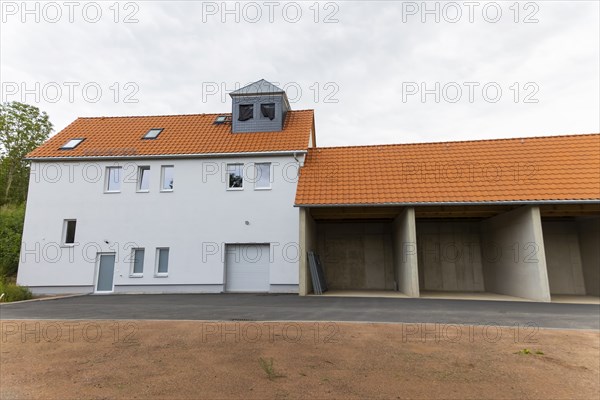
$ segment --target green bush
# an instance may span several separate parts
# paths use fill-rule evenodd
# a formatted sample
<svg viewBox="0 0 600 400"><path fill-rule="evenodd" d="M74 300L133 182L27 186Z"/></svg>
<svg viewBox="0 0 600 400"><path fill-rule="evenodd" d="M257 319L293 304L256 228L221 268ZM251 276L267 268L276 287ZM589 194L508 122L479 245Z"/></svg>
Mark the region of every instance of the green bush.
<svg viewBox="0 0 600 400"><path fill-rule="evenodd" d="M0 207L0 276L15 276L18 266L25 211L25 204L20 205L7 205Z"/></svg>
<svg viewBox="0 0 600 400"><path fill-rule="evenodd" d="M10 302L30 299L33 297L31 291L26 287L18 285L15 283L9 282L4 278L0 277L0 296L2 296L0 302ZM1 295L4 294L4 296Z"/></svg>

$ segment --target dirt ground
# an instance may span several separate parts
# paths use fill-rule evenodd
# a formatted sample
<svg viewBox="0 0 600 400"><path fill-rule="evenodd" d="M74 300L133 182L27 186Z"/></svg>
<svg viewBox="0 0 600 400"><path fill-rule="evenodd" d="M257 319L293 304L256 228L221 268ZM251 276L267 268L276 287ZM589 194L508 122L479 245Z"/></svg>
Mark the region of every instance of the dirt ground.
<svg viewBox="0 0 600 400"><path fill-rule="evenodd" d="M578 399L597 399L600 391L600 334L594 331L540 330L530 327L514 327L399 324L312 323L128 321L1 321L0 326L0 395L2 399L158 399L303 398L322 399L409 398Z"/></svg>

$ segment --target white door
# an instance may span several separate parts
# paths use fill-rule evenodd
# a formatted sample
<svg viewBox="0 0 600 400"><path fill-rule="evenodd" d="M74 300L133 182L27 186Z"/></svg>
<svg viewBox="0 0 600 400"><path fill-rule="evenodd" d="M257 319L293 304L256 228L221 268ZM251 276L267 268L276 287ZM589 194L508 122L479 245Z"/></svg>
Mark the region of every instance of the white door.
<svg viewBox="0 0 600 400"><path fill-rule="evenodd" d="M268 244L228 244L226 247L225 270L225 290L229 292L269 292L269 270L270 248Z"/></svg>

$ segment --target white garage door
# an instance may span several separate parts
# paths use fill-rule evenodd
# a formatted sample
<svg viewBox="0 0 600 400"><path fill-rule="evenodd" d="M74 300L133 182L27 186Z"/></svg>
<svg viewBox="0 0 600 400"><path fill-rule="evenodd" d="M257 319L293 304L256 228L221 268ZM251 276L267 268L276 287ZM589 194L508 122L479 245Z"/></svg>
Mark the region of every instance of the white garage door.
<svg viewBox="0 0 600 400"><path fill-rule="evenodd" d="M226 246L225 275L225 290L232 292L269 292L269 251L270 249L268 244L234 244Z"/></svg>

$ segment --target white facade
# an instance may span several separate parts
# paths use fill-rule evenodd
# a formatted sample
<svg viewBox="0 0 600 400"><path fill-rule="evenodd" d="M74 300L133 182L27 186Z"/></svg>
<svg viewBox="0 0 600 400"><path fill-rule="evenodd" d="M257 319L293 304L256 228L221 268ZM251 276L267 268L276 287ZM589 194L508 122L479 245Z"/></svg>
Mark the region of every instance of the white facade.
<svg viewBox="0 0 600 400"><path fill-rule="evenodd" d="M298 292L299 268L298 234L299 230L299 209L293 206L302 154L286 155L237 156L233 154L226 158L156 158L89 161L33 161L17 283L30 287L34 293L94 293L100 254L115 253L114 292L222 292L225 287L226 244L268 244L270 249L268 275L270 292ZM244 163L244 184L241 190L228 190L226 172L228 163ZM271 163L271 189L255 189L254 163ZM106 193L106 167L122 166L120 192ZM161 191L161 166L174 166L174 187L172 191ZM168 274L157 274L157 248L169 248ZM135 247L145 249L143 274L134 276L132 251ZM140 166L150 166L149 192L138 192L138 170ZM65 244L65 220L76 220L75 245Z"/></svg>

